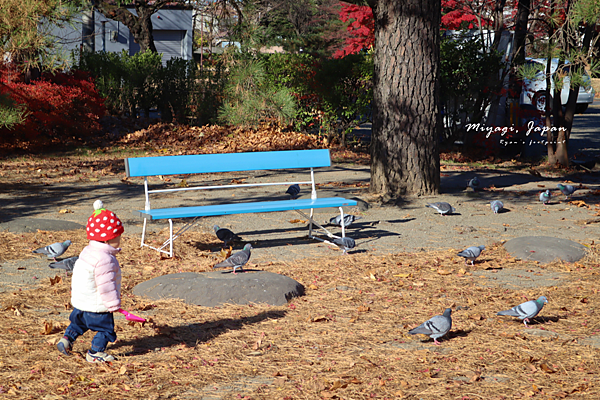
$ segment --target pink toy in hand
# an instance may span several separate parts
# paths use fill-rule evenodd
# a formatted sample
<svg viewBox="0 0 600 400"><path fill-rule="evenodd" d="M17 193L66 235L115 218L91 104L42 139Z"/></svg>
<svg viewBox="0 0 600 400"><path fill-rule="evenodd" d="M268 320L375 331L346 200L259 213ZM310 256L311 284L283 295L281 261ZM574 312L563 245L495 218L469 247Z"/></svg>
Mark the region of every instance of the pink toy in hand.
<svg viewBox="0 0 600 400"><path fill-rule="evenodd" d="M129 312L122 309L119 309L118 312L122 313L128 321L142 322L146 322L146 319L135 315Z"/></svg>

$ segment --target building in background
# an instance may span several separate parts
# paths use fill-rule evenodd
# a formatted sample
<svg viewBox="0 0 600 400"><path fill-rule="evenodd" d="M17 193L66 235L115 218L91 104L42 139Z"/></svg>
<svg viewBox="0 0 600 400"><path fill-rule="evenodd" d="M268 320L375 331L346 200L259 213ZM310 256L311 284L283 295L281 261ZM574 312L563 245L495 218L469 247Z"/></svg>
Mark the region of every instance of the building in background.
<svg viewBox="0 0 600 400"><path fill-rule="evenodd" d="M102 52L118 52L127 51L130 56L140 51L140 47L135 41L132 34L124 24L107 18L97 11L82 14L68 25L53 27L50 32L56 39L65 55L82 47L89 51ZM163 65L171 58L181 58L189 61L193 56L193 10L179 7L172 7L162 9L152 15L153 33L154 41L157 51L163 55L162 59ZM129 11L136 15L135 9L130 7Z"/></svg>

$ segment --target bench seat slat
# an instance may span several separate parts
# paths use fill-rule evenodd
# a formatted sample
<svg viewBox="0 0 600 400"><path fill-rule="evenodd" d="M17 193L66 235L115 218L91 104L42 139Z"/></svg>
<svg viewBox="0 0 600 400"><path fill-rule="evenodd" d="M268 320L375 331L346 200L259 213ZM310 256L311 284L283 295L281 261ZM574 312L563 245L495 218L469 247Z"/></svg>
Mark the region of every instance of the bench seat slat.
<svg viewBox="0 0 600 400"><path fill-rule="evenodd" d="M203 216L210 216L251 213L270 212L294 210L310 209L351 206L356 206L358 201L337 197L319 198L314 200L308 199L245 203L236 203L216 205L153 209L148 211L138 210L140 216L153 220L183 218Z"/></svg>
<svg viewBox="0 0 600 400"><path fill-rule="evenodd" d="M327 167L331 165L329 149L317 149L315 150L300 150L257 152L214 154L188 155L128 158L125 159L126 177L145 177L149 176L227 172L257 170L290 169Z"/></svg>

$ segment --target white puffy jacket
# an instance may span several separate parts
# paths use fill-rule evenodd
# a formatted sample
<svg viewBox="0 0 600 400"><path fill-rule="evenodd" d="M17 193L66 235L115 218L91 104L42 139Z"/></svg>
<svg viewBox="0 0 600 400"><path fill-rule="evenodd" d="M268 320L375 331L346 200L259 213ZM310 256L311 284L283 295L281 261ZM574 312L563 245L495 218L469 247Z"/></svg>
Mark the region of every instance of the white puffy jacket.
<svg viewBox="0 0 600 400"><path fill-rule="evenodd" d="M117 311L121 304L121 270L115 255L122 249L117 249L105 243L91 240L88 246L84 248L74 266L72 278L72 285L71 302L74 307L82 311L101 313Z"/></svg>

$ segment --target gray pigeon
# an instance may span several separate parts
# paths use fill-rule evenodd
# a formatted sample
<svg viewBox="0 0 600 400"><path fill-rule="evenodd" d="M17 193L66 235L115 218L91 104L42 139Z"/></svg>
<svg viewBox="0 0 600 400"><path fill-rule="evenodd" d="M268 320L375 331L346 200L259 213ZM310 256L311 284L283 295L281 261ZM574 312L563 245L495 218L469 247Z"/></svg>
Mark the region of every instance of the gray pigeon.
<svg viewBox="0 0 600 400"><path fill-rule="evenodd" d="M290 195L291 199L295 199L298 198L300 191L300 186L297 184L293 184L289 186L286 192L286 193Z"/></svg>
<svg viewBox="0 0 600 400"><path fill-rule="evenodd" d="M558 184L557 186L560 191L565 195L567 200L570 199L571 195L578 189L575 188L571 185L566 185Z"/></svg>
<svg viewBox="0 0 600 400"><path fill-rule="evenodd" d="M491 208L495 214L499 213L502 209L503 211L503 202L498 200L494 200L490 202L490 204Z"/></svg>
<svg viewBox="0 0 600 400"><path fill-rule="evenodd" d="M540 296L537 300L531 300L523 303L508 310L498 312L497 315L505 315L517 317L524 321L525 327L528 327L527 322L529 322L529 319L534 317L540 312L544 305L548 303L548 299L544 296Z"/></svg>
<svg viewBox="0 0 600 400"><path fill-rule="evenodd" d="M362 218L361 216L356 216L348 214L344 214L343 219L344 228L350 226L353 222ZM342 221L341 215L337 215L339 216L334 217L329 220L329 224L332 225L336 225L341 227L341 219Z"/></svg>
<svg viewBox="0 0 600 400"><path fill-rule="evenodd" d="M433 203L430 203L425 206L429 207L434 209L442 215L452 214L456 211L454 207L452 207L449 203L445 202L437 202Z"/></svg>
<svg viewBox="0 0 600 400"><path fill-rule="evenodd" d="M73 257L67 258L62 260L58 262L54 262L49 264L49 267L55 269L63 269L67 271L68 272L72 272L74 268L75 262L79 259L78 255Z"/></svg>
<svg viewBox="0 0 600 400"><path fill-rule="evenodd" d="M417 334L423 334L427 335L434 340L435 345L440 345L437 339L443 336L450 331L452 325L452 321L451 316L452 311L450 308L446 308L443 315L437 315L433 317L417 327L407 332L412 335Z"/></svg>
<svg viewBox="0 0 600 400"><path fill-rule="evenodd" d="M539 199L545 206L547 202L549 202L552 196L550 190L546 190L545 192L540 193Z"/></svg>
<svg viewBox="0 0 600 400"><path fill-rule="evenodd" d="M63 242L57 242L47 246L34 250L33 253L46 255L49 258L53 258L56 263L57 260L55 259L65 253L68 248L72 243L70 240L67 240Z"/></svg>
<svg viewBox="0 0 600 400"><path fill-rule="evenodd" d="M476 176L469 180L468 183L468 187L469 187L475 191L479 189L480 187L480 183L477 177Z"/></svg>
<svg viewBox="0 0 600 400"><path fill-rule="evenodd" d="M339 238L335 238L333 241L339 248L343 250L343 254L347 254L347 251L351 249L355 248L355 240L352 238L345 236L347 237Z"/></svg>
<svg viewBox="0 0 600 400"><path fill-rule="evenodd" d="M250 260L252 246L250 244L246 244L242 250L233 254L228 258L222 262L217 264L212 268L233 268L233 274L236 274L236 269L239 268L243 271L243 266Z"/></svg>
<svg viewBox="0 0 600 400"><path fill-rule="evenodd" d="M224 245L227 246L230 242L237 241L241 241L241 238L236 234L235 234L230 230L226 228L221 228L217 225L214 225L213 228L218 239L224 242Z"/></svg>
<svg viewBox="0 0 600 400"><path fill-rule="evenodd" d="M467 261L471 261L471 265L474 265L474 261L481 253L485 248L486 247L482 245L480 246L472 246L458 253L458 255L465 258L465 264L467 264Z"/></svg>

